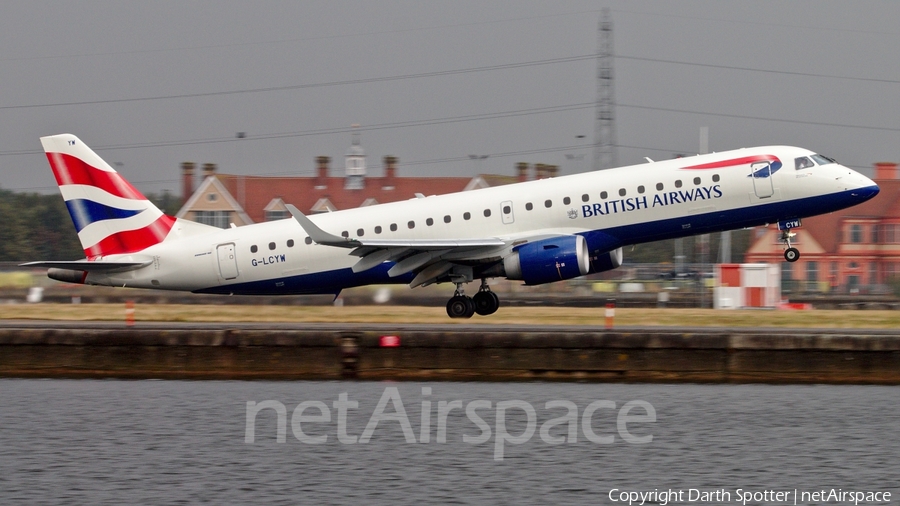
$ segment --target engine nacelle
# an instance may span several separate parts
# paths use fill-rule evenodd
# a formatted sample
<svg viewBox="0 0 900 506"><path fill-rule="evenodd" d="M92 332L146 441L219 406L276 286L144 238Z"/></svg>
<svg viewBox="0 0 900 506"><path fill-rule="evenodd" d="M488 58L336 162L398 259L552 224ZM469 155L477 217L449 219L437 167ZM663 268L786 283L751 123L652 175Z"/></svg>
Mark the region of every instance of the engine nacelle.
<svg viewBox="0 0 900 506"><path fill-rule="evenodd" d="M596 273L611 270L617 268L623 264L623 248L617 248L617 249L598 255L591 263L590 273Z"/></svg>
<svg viewBox="0 0 900 506"><path fill-rule="evenodd" d="M535 285L568 279L588 274L590 270L590 257L586 240L581 235L569 235L556 237L527 243L519 247L510 255L504 258L503 263L507 279L522 280L528 285Z"/></svg>

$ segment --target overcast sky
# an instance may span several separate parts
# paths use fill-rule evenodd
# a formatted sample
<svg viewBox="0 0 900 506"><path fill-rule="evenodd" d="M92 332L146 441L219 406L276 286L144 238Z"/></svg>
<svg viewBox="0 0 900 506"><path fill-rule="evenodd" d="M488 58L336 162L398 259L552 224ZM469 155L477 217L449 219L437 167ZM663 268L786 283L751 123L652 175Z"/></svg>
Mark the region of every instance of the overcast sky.
<svg viewBox="0 0 900 506"><path fill-rule="evenodd" d="M798 144L868 172L874 161L900 161L900 1L590 1L586 0L460 1L295 1L291 0L79 1L5 0L0 8L0 188L55 192L55 185L38 137L60 133L75 133L144 192L179 191L180 162L216 162L221 172L258 175L312 175L315 155L332 156L334 168L342 169L351 125L358 122L372 175L380 175L383 155L399 156L401 174L470 176L479 173L513 174L516 161L559 164L564 174L590 170L597 91L597 27L602 7L609 7L613 26L617 156L621 166L698 151L700 127L708 126L711 151L766 144ZM470 160L469 155L489 156L481 161Z"/></svg>

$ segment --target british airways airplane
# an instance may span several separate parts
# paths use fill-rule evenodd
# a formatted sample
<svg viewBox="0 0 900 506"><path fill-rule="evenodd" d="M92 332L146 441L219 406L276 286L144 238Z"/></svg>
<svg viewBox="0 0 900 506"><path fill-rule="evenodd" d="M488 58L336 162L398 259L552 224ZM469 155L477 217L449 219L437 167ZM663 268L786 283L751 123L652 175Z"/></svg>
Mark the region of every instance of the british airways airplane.
<svg viewBox="0 0 900 506"><path fill-rule="evenodd" d="M271 295L294 294L339 294L342 289L369 284L402 283L414 287L450 281L457 289L446 305L451 319L493 314L500 302L485 280L500 276L533 286L613 269L621 265L625 246L671 238L777 223L782 231L786 261L795 262L801 253L789 243L802 218L846 208L872 199L880 190L872 180L826 157L802 148L783 146L749 148L566 176L307 216L289 204L292 219L221 229L165 215L77 137L66 133L40 139L87 256L85 260L32 262L22 265L49 268L49 278L83 284L189 291L197 293ZM474 296L464 295L462 284L481 279L481 287Z"/></svg>

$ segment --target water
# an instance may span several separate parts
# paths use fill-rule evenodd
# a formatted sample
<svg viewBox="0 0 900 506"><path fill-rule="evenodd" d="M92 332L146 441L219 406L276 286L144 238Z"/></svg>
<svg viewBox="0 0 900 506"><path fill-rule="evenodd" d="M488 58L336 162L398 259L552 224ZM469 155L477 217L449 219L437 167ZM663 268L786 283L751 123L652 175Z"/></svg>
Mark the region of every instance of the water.
<svg viewBox="0 0 900 506"><path fill-rule="evenodd" d="M897 502L900 471L900 390L892 386L648 385L531 383L241 382L43 380L0 379L0 504L470 504L624 504L610 500L610 491L683 490L685 504L690 489L729 491L731 504L739 504L736 490L795 490L890 491ZM413 439L422 440L422 400L430 402L429 442L408 443L393 403L380 412L395 419L380 421L368 443L344 444L338 440L337 409L332 408L342 392L360 408L348 410L346 434L360 437L383 395L387 401L394 391L403 406ZM535 433L525 444L502 444L502 460L497 459L497 402L522 400L535 407ZM552 445L541 439L540 426L567 413L565 408L545 409L546 401L569 400L577 407L577 442ZM491 402L491 409L475 410L491 431L491 439L479 445L462 441L483 433L463 409L451 410L445 422L446 443L438 443L438 401L459 401L463 407L478 399ZM309 436L328 436L325 444L305 444L295 437L291 422L294 409L303 401L321 401L330 410L330 422L302 422L301 429ZM628 423L627 428L636 437L653 436L647 444L627 443L618 429L617 412L626 402L644 400L655 410L656 421ZM286 409L285 443L278 443L276 410L264 409L255 417L254 443L246 443L247 402L279 401ZM597 436L613 436L613 444L597 444L586 439L582 417L586 407L597 400L615 401L616 409L597 409L590 426ZM529 428L525 410L510 408L502 419L513 438ZM545 436L565 439L569 425L558 425ZM318 409L307 408L306 417L322 416ZM638 406L630 415L647 415L647 410ZM790 502L752 502L747 504L794 504Z"/></svg>

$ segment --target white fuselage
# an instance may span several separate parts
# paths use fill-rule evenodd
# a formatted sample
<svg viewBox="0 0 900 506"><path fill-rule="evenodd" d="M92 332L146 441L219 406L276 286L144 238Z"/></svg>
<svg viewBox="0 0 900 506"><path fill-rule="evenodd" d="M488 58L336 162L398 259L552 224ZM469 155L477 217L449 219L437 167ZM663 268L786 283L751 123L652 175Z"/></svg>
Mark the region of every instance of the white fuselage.
<svg viewBox="0 0 900 506"><path fill-rule="evenodd" d="M794 158L813 155L809 150L779 145L690 157L444 195L315 215L311 217L317 226L331 234L363 239L416 240L499 238L508 243L488 256L502 258L510 253L516 241L563 235L584 235L592 255L642 242L759 225L810 216L854 205L858 190L875 187L873 181L835 162L799 169L795 168ZM90 273L85 282L95 284L223 293L334 293L342 288L377 282L409 282L408 276L387 277L383 268L353 274L349 269L360 259L348 249L314 243L296 220L287 219L222 230L208 229L199 235L195 224L179 219L165 241L138 253L106 257L102 260L139 261L153 260L147 267L119 274ZM750 176L761 164L742 163L717 167L718 162L776 156L781 165L763 177Z"/></svg>

